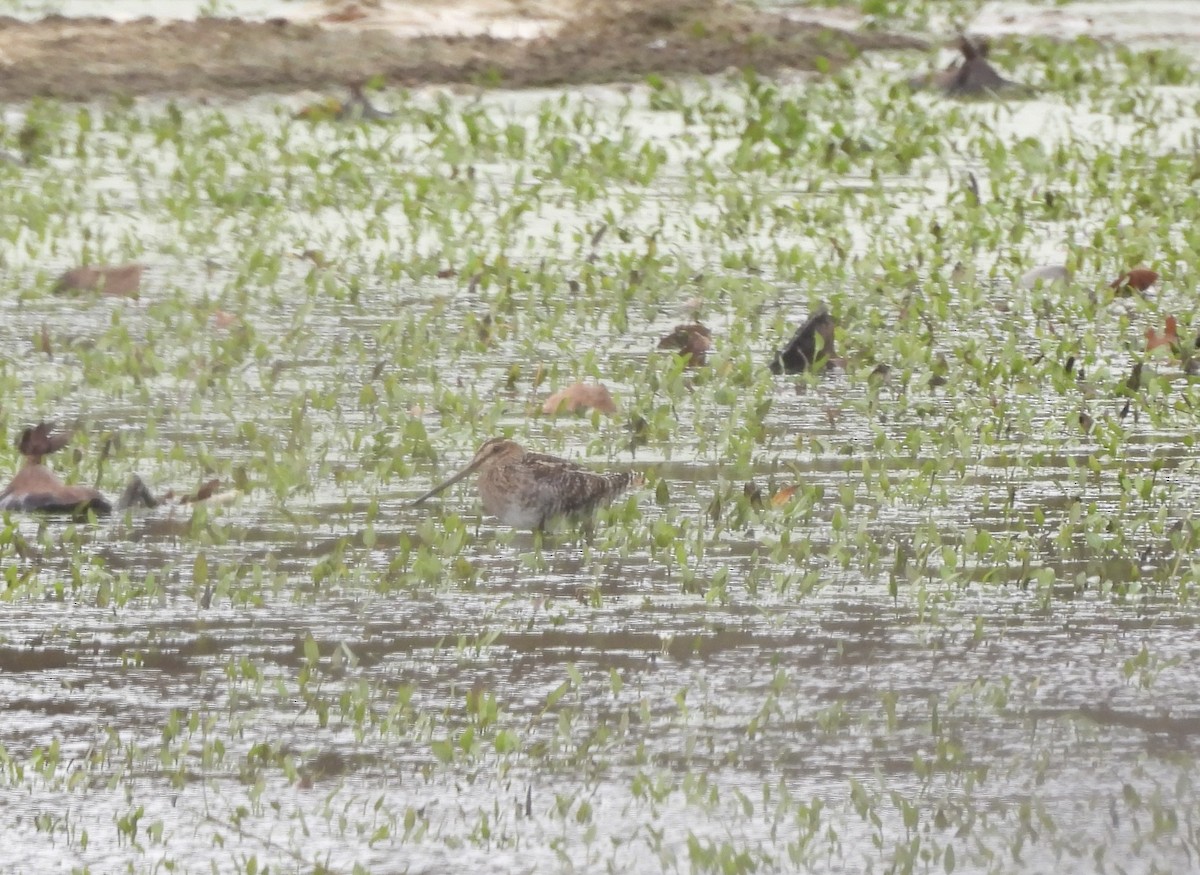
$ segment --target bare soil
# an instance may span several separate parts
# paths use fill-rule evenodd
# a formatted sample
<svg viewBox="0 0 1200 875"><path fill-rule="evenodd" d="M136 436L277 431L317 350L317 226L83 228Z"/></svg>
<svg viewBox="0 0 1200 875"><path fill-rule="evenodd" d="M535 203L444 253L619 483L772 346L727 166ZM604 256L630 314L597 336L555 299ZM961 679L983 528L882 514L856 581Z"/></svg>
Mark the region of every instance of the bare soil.
<svg viewBox="0 0 1200 875"><path fill-rule="evenodd" d="M169 93L236 96L257 92L313 89L378 76L395 86L453 83L515 87L545 86L632 80L650 74L711 74L736 66L770 73L781 68L815 69L822 58L834 69L866 50L920 47L920 41L898 34L846 31L786 19L780 15L718 0L597 1L548 36L516 40L482 36L402 36L387 30L273 20L265 22L207 18L168 22L146 19L120 23L108 19L51 17L31 23L0 16L0 100L17 101L40 97L83 101L113 94L134 95Z"/></svg>

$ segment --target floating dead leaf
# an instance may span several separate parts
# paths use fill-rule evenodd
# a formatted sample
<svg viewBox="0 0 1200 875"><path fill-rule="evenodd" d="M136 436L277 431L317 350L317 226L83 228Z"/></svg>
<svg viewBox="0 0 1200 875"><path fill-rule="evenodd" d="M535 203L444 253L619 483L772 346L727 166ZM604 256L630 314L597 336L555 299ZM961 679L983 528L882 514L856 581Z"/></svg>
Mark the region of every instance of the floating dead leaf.
<svg viewBox="0 0 1200 875"><path fill-rule="evenodd" d="M798 488L795 484L779 489L771 498L771 506L777 508L782 506L793 498Z"/></svg>
<svg viewBox="0 0 1200 875"><path fill-rule="evenodd" d="M1153 328L1146 329L1145 335L1147 343L1145 351L1149 352L1161 347L1176 348L1179 344L1177 320L1174 316L1167 316L1164 330L1161 334Z"/></svg>
<svg viewBox="0 0 1200 875"><path fill-rule="evenodd" d="M661 338L658 344L658 350L673 350L682 355L689 356L688 366L699 366L705 364L708 351L711 347L712 332L700 322L676 326L669 334Z"/></svg>
<svg viewBox="0 0 1200 875"><path fill-rule="evenodd" d="M1126 296L1131 294L1135 291L1144 292L1153 286L1159 279L1159 274L1151 269L1140 267L1123 273L1109 285L1119 296Z"/></svg>
<svg viewBox="0 0 1200 875"><path fill-rule="evenodd" d="M214 478L202 484L198 490L193 494L181 496L178 501L179 504L186 504L206 501L216 494L220 488L220 480Z"/></svg>
<svg viewBox="0 0 1200 875"><path fill-rule="evenodd" d="M240 320L235 316L223 310L216 310L213 314L212 320L215 326L219 329L229 329L238 325Z"/></svg>
<svg viewBox="0 0 1200 875"><path fill-rule="evenodd" d="M98 292L107 296L138 298L144 266L135 262L114 266L83 266L67 270L56 282L52 291L56 293L75 291Z"/></svg>
<svg viewBox="0 0 1200 875"><path fill-rule="evenodd" d="M610 415L617 413L617 407L607 387L601 384L586 384L579 382L551 394L543 406L543 413L550 415L565 413L574 413L581 410L594 409L602 413Z"/></svg>

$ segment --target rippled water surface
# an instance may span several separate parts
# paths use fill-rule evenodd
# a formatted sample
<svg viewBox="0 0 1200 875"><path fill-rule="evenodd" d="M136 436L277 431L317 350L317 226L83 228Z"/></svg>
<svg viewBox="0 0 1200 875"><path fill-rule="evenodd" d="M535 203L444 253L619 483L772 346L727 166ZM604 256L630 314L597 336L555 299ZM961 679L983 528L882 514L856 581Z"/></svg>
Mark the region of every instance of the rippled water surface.
<svg viewBox="0 0 1200 875"><path fill-rule="evenodd" d="M90 524L7 516L0 541L1 871L738 872L1183 872L1197 865L1197 701L1196 392L1178 355L1143 338L1172 314L1194 335L1195 195L1155 181L1181 178L1197 137L1195 76L1134 91L1159 114L1153 139L1137 105L1120 110L1119 73L1086 92L1009 104L951 104L887 91L899 74L888 60L828 83L715 81L675 88L381 96L398 117L376 125L294 121L299 97L223 106L8 107L6 148L24 125L40 132L28 166L0 165L7 204L0 226L0 441L44 417L78 429L55 470L115 494L132 473L181 493L214 476L238 494L230 504L155 509ZM593 526L531 535L484 517L469 483L418 509L406 505L498 432L598 469L641 471L648 483L600 512ZM820 301L838 317L841 362L822 377L772 377L764 364ZM139 300L53 296L53 277L78 262L145 262ZM618 400L617 415L543 416L544 396L578 379L605 382ZM714 350L699 369L655 349L660 336L695 314L714 330ZM1165 280L1149 298L1114 299L1106 283L1136 259L1155 263ZM1077 270L1070 287L1024 289L1017 280L1032 265L1067 259ZM1145 358L1145 383L1128 389L1130 367Z"/></svg>

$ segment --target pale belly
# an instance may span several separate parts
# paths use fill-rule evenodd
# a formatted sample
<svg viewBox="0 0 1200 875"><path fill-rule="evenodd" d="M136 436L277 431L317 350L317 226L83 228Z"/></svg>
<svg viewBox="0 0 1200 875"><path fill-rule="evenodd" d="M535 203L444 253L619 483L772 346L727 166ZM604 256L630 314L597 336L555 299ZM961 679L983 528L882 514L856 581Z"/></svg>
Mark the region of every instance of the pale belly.
<svg viewBox="0 0 1200 875"><path fill-rule="evenodd" d="M507 492L498 494L490 494L482 496L484 508L487 513L497 518L502 524L513 527L533 529L539 527L543 521L543 510L527 503L520 501L515 493Z"/></svg>

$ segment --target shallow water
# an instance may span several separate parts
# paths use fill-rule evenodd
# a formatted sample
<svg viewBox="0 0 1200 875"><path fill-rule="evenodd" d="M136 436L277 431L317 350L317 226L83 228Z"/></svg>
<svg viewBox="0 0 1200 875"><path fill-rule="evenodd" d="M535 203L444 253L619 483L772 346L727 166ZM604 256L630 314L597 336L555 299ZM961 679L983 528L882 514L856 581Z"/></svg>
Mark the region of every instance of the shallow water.
<svg viewBox="0 0 1200 875"><path fill-rule="evenodd" d="M1086 303L1121 265L1095 255L1061 299L1015 287L1023 271L1110 227L1096 199L1078 195L1080 217L1025 223L994 252L979 231L954 237L953 198L968 170L996 203L1058 177L1033 159L1016 181L991 173L977 142L1088 145L1110 105L1053 98L998 108L916 100L956 146L880 176L890 144L853 166L814 170L836 118L847 140L889 136L873 114L895 71L863 68L850 95L827 83L783 83L784 96L806 104L818 144L792 163L737 166L750 96L737 81L689 84L678 112L646 88L449 96L434 91L388 96L400 118L378 126L295 123L296 98L214 107L65 110L40 164L7 169L11 217L0 240L3 444L41 417L79 424L75 447L53 462L65 476L116 492L131 472L181 492L212 475L243 487L231 506L164 509L88 525L14 517L0 547L3 575L0 871L355 871L1186 871L1197 855L1196 555L1195 392L1166 354L1128 416L1119 392L1146 326L1187 310L1187 229L1165 214L1161 251L1179 278L1147 301ZM649 476L649 485L601 513L593 530L530 535L481 519L473 488L457 486L428 508L404 506L502 429L531 447ZM770 377L764 362L820 300L839 314L847 363L821 379ZM47 287L61 269L88 260L144 259L148 274L138 302L51 297ZM616 418L538 416L545 394L580 377L608 383L622 407ZM708 366L689 373L653 347L696 304L718 340ZM1142 167L1195 136L1194 91L1181 88L1160 140L1140 143ZM948 384L930 388L937 353L947 357ZM1088 369L1082 383L1062 371L1068 352ZM881 388L866 377L878 361L895 369ZM767 502L757 510L742 489L753 478ZM1097 421L1086 435L1072 418L1083 408ZM952 229L933 247L926 219ZM945 279L965 259L977 274ZM34 348L45 325L52 354Z"/></svg>

